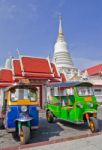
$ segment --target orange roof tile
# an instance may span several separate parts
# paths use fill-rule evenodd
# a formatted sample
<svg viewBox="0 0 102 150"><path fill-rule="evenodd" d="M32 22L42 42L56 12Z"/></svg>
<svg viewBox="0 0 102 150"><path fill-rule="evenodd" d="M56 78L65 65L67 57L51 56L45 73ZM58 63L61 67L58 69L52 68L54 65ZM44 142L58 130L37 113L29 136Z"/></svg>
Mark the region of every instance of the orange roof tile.
<svg viewBox="0 0 102 150"><path fill-rule="evenodd" d="M50 61L49 63L48 59L41 58L27 57L24 56L19 59L12 59L12 70L4 69L3 68L0 72L0 87L3 86L7 87L9 83L12 83L14 78L14 82L17 82L23 79L23 78L25 79L29 78L27 79L37 79L50 80L58 82L62 80L60 79L65 77L60 76L55 65L56 64L51 63L50 65ZM63 79L64 81L66 80L64 79ZM5 84L5 85L2 84L6 83ZM7 82L8 84L6 84Z"/></svg>
<svg viewBox="0 0 102 150"><path fill-rule="evenodd" d="M100 64L86 69L83 71L82 72L88 71L86 72L89 74L87 75L92 76L102 73L102 64Z"/></svg>
<svg viewBox="0 0 102 150"><path fill-rule="evenodd" d="M42 73L51 74L52 73L51 66L47 59L40 58L28 57L21 57L21 59L23 67L24 72L37 73Z"/></svg>
<svg viewBox="0 0 102 150"><path fill-rule="evenodd" d="M5 82L10 83L8 82L12 83L13 82L12 71L13 70L5 69L1 69L0 72L0 82Z"/></svg>

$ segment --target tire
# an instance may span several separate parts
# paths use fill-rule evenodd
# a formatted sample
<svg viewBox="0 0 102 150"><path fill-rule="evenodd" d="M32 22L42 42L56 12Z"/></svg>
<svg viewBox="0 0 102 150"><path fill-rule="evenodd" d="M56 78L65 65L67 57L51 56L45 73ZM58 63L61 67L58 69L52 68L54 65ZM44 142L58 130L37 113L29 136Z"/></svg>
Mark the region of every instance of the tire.
<svg viewBox="0 0 102 150"><path fill-rule="evenodd" d="M3 119L1 117L0 120L0 129L4 129Z"/></svg>
<svg viewBox="0 0 102 150"><path fill-rule="evenodd" d="M53 123L54 121L54 117L51 111L47 111L46 114L47 121L50 123Z"/></svg>
<svg viewBox="0 0 102 150"><path fill-rule="evenodd" d="M89 120L91 132L94 132L92 133L97 132L99 131L99 124L97 119L93 117L90 117Z"/></svg>
<svg viewBox="0 0 102 150"><path fill-rule="evenodd" d="M20 130L20 140L21 144L27 144L30 140L30 128L26 126L22 126Z"/></svg>

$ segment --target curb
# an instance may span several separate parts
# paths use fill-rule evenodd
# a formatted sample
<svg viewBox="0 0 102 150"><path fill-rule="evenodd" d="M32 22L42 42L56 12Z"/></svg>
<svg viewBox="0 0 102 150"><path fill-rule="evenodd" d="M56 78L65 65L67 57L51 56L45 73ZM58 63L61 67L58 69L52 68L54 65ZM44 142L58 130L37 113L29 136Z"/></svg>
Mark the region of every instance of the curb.
<svg viewBox="0 0 102 150"><path fill-rule="evenodd" d="M54 140L41 142L33 143L31 144L21 145L13 147L4 148L0 149L1 150L16 150L25 149L29 148L42 146L52 144L64 142L69 141L80 139L94 136L101 135L102 133L102 132L99 132L95 133L88 133L80 135L70 137L62 138Z"/></svg>

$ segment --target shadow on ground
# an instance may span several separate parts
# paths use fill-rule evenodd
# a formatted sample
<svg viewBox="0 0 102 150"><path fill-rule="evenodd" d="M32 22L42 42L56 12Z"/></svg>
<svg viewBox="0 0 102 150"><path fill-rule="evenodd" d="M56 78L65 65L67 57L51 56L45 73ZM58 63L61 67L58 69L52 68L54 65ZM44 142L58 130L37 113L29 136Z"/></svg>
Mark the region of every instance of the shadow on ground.
<svg viewBox="0 0 102 150"><path fill-rule="evenodd" d="M33 130L32 133L31 139L30 143L40 142L44 141L48 141L52 139L56 139L67 136L67 137L71 137L76 135L80 135L84 133L85 135L85 133L89 133L91 132L87 124L88 123L80 124L81 125L71 123L66 121L58 120L57 120L53 123L48 123L45 117L46 116L41 116L40 119L40 126L38 130ZM99 118L98 120L99 124L100 131L102 131L102 119Z"/></svg>
<svg viewBox="0 0 102 150"><path fill-rule="evenodd" d="M58 120L62 125L67 127L81 131L83 131L88 130L88 126L87 123L80 124L76 124L66 121Z"/></svg>
<svg viewBox="0 0 102 150"><path fill-rule="evenodd" d="M47 122L45 118L40 118L40 125L38 130L33 130L32 132L31 139L30 143L36 142L49 141L50 138L57 136L57 137L60 136L60 132L64 131L62 130L65 130L60 127L55 123L51 123L51 124Z"/></svg>
<svg viewBox="0 0 102 150"><path fill-rule="evenodd" d="M98 119L99 125L99 130L102 131L102 120L100 119Z"/></svg>

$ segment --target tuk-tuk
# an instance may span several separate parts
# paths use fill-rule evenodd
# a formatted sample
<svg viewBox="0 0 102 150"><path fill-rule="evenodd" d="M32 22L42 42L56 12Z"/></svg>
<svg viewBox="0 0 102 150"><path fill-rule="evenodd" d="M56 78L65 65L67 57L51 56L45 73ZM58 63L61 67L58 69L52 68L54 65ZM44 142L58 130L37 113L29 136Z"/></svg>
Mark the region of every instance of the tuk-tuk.
<svg viewBox="0 0 102 150"><path fill-rule="evenodd" d="M3 104L1 112L0 125L1 129L3 127L7 129L8 132L16 132L16 130L20 139L21 144L25 144L29 142L30 139L31 129L39 128L38 127L39 122L38 103L39 105L37 97L38 91L37 87L33 86L34 85L19 84L17 85L15 85L8 88L4 91L4 97Z"/></svg>
<svg viewBox="0 0 102 150"><path fill-rule="evenodd" d="M97 118L97 109L98 105L92 89L92 84L88 82L76 82L72 81L74 82L65 82L55 83L51 83L47 85L47 101L45 105L46 113L46 117L49 123L52 123L54 120L56 118L70 122L77 124L82 124L86 122L88 123L88 125L92 132L96 132L99 131L99 126Z"/></svg>

